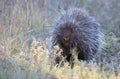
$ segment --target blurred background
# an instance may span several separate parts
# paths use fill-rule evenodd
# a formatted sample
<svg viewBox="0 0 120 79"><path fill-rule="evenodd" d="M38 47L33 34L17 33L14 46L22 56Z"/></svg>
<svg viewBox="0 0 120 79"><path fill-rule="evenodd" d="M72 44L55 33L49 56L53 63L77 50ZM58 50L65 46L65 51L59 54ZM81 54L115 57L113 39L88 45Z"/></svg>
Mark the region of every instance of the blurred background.
<svg viewBox="0 0 120 79"><path fill-rule="evenodd" d="M60 13L61 12L64 10L66 10L72 7L78 7L86 9L90 15L94 17L101 25L101 27L102 31L106 34L115 34L115 36L119 37L120 35L120 0L0 0L0 34L4 33L3 30L3 29L7 29L4 31L9 32L8 35L9 36L14 35L20 31L24 32L37 33L34 35L42 36L49 35L49 33L48 33L52 28L54 25L55 20L56 20ZM45 35L42 35L43 34Z"/></svg>

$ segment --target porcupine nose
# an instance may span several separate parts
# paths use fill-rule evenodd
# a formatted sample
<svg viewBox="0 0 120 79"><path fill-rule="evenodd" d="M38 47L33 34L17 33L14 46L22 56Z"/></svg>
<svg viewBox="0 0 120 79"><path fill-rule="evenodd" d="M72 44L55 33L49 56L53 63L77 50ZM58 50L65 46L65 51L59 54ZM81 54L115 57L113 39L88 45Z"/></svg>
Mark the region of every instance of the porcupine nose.
<svg viewBox="0 0 120 79"><path fill-rule="evenodd" d="M70 39L69 36L65 36L64 39L66 41L68 41Z"/></svg>

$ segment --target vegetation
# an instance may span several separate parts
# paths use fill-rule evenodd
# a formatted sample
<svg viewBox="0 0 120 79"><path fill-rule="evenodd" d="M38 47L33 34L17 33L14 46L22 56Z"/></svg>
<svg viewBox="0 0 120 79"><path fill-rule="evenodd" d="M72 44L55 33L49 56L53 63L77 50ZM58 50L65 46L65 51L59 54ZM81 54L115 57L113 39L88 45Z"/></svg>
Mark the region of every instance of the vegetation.
<svg viewBox="0 0 120 79"><path fill-rule="evenodd" d="M72 0L59 0L61 1L55 0L0 0L0 79L120 79L120 28L119 9L120 1L118 0L109 0L111 1L105 0L75 0L73 4ZM61 67L55 65L49 55L52 51L50 48L51 43L50 42L51 35L50 34L55 21L59 15L61 10L62 11L68 8L73 6L76 7L81 7L87 9L89 13L93 16L100 22L101 26L101 30L103 33L103 42L101 59L102 61L98 64L92 62L87 64L88 63L81 61L80 63L77 59L75 62L75 66L72 70L71 68L67 62Z"/></svg>

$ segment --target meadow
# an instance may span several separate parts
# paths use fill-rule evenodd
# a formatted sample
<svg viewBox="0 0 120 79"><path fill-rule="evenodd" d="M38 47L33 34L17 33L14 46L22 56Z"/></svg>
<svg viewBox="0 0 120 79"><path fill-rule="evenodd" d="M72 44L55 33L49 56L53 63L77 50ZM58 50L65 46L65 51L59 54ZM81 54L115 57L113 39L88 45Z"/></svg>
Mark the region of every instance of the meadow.
<svg viewBox="0 0 120 79"><path fill-rule="evenodd" d="M54 59L55 58L50 58L50 53L51 55L54 51L50 48L51 46L51 32L53 29L55 20L60 14L60 10L57 9L57 7L61 6L66 8L66 4L65 6L62 4L63 0L61 0L61 4L57 4L60 2L56 0L53 1L49 0L34 0L36 1L30 0L0 0L0 79L120 79L120 33L119 18L116 17L120 16L114 13L118 12L119 5L115 8L115 3L117 6L117 1L111 0L111 4L114 4L110 7L113 7L112 11L108 14L100 9L101 13L101 15L99 15L99 10L97 14L95 14L95 11L100 7L104 0L101 1L93 0L90 2L87 0L82 2L80 7L85 5L87 10L88 9L92 16L96 16L95 17L101 24L101 30L103 34L103 38L102 39L103 41L101 55L101 62L97 63L92 62L90 63L86 63L85 61L81 61L75 60L74 62L75 64L72 70L68 62L65 62L63 66L58 66L53 63ZM92 9L87 7L91 5L92 1L101 5L98 7ZM104 8L103 9L109 12L110 10L108 5L104 4ZM69 2L70 1L66 0L64 1L68 1L67 7L69 7ZM105 0L106 2L103 3L107 3L107 1L108 0ZM103 21L103 18L100 17L105 17Z"/></svg>

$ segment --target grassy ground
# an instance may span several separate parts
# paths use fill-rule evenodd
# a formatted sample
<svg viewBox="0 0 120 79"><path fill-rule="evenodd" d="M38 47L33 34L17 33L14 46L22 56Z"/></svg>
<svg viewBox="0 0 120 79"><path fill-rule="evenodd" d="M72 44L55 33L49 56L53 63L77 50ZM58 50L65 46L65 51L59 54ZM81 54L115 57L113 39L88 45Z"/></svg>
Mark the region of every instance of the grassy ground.
<svg viewBox="0 0 120 79"><path fill-rule="evenodd" d="M103 61L96 65L95 63L91 63L87 64L84 62L75 61L75 65L73 69L71 69L71 68L67 62L62 67L58 67L52 63L52 59L49 58L50 50L49 51L45 42L49 40L41 41L43 40L36 40L34 37L32 43L29 45L27 41L21 41L18 39L12 38L12 37L0 41L0 79L120 79L119 60L119 58L116 58L116 56L109 54L103 53ZM108 47L107 44L106 47ZM116 54L119 55L119 54L120 53ZM106 40L108 39L107 37ZM104 49L105 51L105 46ZM106 51L108 51L107 49Z"/></svg>

